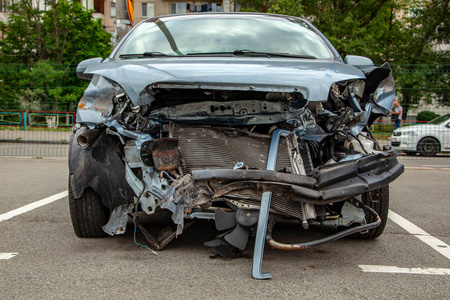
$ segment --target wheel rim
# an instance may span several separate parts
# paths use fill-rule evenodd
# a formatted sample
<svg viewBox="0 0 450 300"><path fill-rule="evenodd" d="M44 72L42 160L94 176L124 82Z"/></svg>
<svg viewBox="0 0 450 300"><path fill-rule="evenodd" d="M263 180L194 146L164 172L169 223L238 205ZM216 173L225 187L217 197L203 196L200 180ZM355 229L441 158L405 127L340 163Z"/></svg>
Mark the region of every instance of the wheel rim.
<svg viewBox="0 0 450 300"><path fill-rule="evenodd" d="M428 153L431 153L435 151L435 145L432 143L426 143L424 146L424 151Z"/></svg>
<svg viewBox="0 0 450 300"><path fill-rule="evenodd" d="M425 155L433 155L439 152L439 146L437 142L436 141L428 140L424 140L421 144L420 151Z"/></svg>

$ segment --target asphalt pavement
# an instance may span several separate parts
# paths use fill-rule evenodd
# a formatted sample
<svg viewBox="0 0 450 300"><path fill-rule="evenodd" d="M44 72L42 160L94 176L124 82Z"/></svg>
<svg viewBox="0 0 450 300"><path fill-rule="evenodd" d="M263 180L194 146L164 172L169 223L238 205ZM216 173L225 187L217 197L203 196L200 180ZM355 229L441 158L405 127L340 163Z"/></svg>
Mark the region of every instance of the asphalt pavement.
<svg viewBox="0 0 450 300"><path fill-rule="evenodd" d="M276 299L282 298L305 299L450 299L450 205L450 160L446 158L424 159L400 159L405 165L405 173L390 185L391 211L386 230L380 238L370 241L343 239L302 251L288 252L265 247L263 271L272 273L272 280L259 281L251 278L252 259L243 258L228 260L208 258L211 253L202 243L215 237L214 222L199 221L181 235L156 256L146 249L137 247L133 240L133 228L130 223L124 235L100 239L78 239L73 232L68 209L68 201L64 193L67 189L67 158L26 158L0 157L0 231L0 299L7 299ZM279 238L295 241L311 239L323 235L323 231L313 229L306 231L296 225L283 225L276 229ZM147 226L163 226L162 221L155 223L147 218ZM145 239L138 233L137 242L145 244ZM249 241L250 251L254 240Z"/></svg>

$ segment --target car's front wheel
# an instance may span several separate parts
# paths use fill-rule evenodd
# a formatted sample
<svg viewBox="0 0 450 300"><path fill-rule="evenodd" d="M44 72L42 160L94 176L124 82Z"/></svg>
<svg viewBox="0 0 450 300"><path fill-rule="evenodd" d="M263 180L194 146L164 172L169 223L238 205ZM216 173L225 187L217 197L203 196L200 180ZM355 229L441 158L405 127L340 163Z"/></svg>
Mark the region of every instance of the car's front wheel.
<svg viewBox="0 0 450 300"><path fill-rule="evenodd" d="M378 189L362 194L362 202L366 205L374 209L381 219L381 224L377 227L361 233L357 233L350 236L350 237L358 239L373 239L379 237L383 232L385 228L387 222L389 207L389 186L387 185ZM366 222L369 223L375 222L376 217L370 214L366 214Z"/></svg>
<svg viewBox="0 0 450 300"><path fill-rule="evenodd" d="M418 144L417 148L419 153L423 156L432 157L430 156L435 156L440 150L440 145L438 141L434 138L428 137L427 138L423 138Z"/></svg>
<svg viewBox="0 0 450 300"><path fill-rule="evenodd" d="M88 238L95 238L108 236L101 227L107 223L109 214L108 210L101 202L100 196L95 191L90 188L86 189L80 198L75 198L72 191L71 185L69 180L69 204L72 223L75 234L79 237Z"/></svg>

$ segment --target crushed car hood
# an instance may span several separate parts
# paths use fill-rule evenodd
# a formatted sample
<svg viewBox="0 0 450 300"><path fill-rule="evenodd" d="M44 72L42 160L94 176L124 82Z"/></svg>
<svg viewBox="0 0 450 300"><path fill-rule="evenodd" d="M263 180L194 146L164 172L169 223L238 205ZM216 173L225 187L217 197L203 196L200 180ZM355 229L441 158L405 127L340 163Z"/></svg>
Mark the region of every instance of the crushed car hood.
<svg viewBox="0 0 450 300"><path fill-rule="evenodd" d="M284 58L250 57L165 57L161 58L138 59L117 61L112 61L89 67L84 73L103 76L115 82L121 86L130 98L134 105L145 105L152 101L151 97L145 90L146 86L156 87L160 84L168 84L174 88L197 88L201 89L246 90L273 92L301 92L305 98L311 101L323 101L327 99L330 87L335 82L358 79L365 79L363 71L338 61Z"/></svg>

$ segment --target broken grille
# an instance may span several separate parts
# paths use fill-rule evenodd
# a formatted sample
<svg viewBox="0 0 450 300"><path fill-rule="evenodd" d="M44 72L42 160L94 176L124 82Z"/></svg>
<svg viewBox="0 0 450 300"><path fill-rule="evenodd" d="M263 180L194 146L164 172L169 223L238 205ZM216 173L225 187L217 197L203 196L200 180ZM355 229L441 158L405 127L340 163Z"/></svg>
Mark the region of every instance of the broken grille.
<svg viewBox="0 0 450 300"><path fill-rule="evenodd" d="M185 174L193 170L212 169L231 169L239 162L243 162L248 169L265 169L271 141L271 136L232 128L215 128L204 126L175 126L173 132L173 137L178 139L183 171ZM303 213L301 204L284 196L273 194L271 204L271 208L279 212L302 219ZM280 142L277 159L276 170L281 171L291 170L291 165L286 138L282 137ZM232 197L233 201L245 206L259 206L260 201L260 197L255 195L236 195L236 197Z"/></svg>

